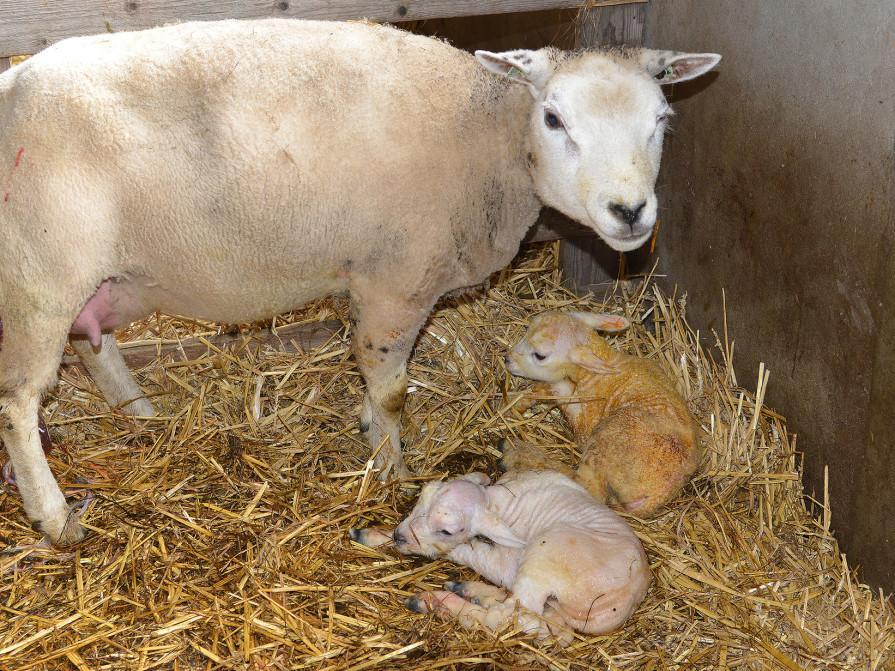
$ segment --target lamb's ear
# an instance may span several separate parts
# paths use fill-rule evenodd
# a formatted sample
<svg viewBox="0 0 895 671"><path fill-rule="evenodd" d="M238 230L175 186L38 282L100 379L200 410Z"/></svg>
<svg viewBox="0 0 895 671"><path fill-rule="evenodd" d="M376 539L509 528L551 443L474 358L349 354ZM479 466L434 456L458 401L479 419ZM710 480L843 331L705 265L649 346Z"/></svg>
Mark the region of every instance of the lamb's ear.
<svg viewBox="0 0 895 671"><path fill-rule="evenodd" d="M596 330L612 332L622 331L626 329L630 326L630 321L626 318L622 316L608 314L587 312L572 312L571 315L576 319L580 321L590 328Z"/></svg>
<svg viewBox="0 0 895 671"><path fill-rule="evenodd" d="M475 52L476 59L488 70L528 86L533 96L537 97L555 70L555 63L548 48L535 51L529 50L518 50L498 53L481 50Z"/></svg>
<svg viewBox="0 0 895 671"><path fill-rule="evenodd" d="M579 345L569 350L569 361L574 364L595 373L602 374L613 374L619 372L619 368L599 357L586 345Z"/></svg>
<svg viewBox="0 0 895 671"><path fill-rule="evenodd" d="M641 66L661 85L670 84L689 80L701 76L716 66L721 61L721 55L713 53L690 53L662 50L641 49L638 60Z"/></svg>
<svg viewBox="0 0 895 671"><path fill-rule="evenodd" d="M459 479L466 480L472 482L477 485L486 486L490 484L490 478L486 474L479 472L472 472L459 476Z"/></svg>

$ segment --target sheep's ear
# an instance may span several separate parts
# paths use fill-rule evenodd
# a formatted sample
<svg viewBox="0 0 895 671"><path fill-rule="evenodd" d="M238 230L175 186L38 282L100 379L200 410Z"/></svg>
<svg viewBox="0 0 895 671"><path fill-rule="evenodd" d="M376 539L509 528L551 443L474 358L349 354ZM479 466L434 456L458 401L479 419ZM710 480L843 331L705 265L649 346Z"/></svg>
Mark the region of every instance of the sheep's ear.
<svg viewBox="0 0 895 671"><path fill-rule="evenodd" d="M486 69L497 74L527 85L534 96L538 95L554 72L555 64L549 49L534 50L518 50L498 53L481 50L475 51L475 57Z"/></svg>
<svg viewBox="0 0 895 671"><path fill-rule="evenodd" d="M569 360L574 364L595 373L602 374L613 374L619 372L618 368L607 361L599 357L586 345L580 345L571 349L569 353Z"/></svg>
<svg viewBox="0 0 895 671"><path fill-rule="evenodd" d="M486 474L479 472L473 472L459 476L459 479L466 480L478 485L485 486L490 485L490 478Z"/></svg>
<svg viewBox="0 0 895 671"><path fill-rule="evenodd" d="M493 512L489 511L481 515L477 522L475 529L477 535L485 536L498 545L515 548L525 548L526 542L514 533L510 527Z"/></svg>
<svg viewBox="0 0 895 671"><path fill-rule="evenodd" d="M583 323L591 329L610 332L616 332L625 330L630 327L630 322L627 318L620 316L608 314L587 312L572 312L572 316Z"/></svg>
<svg viewBox="0 0 895 671"><path fill-rule="evenodd" d="M690 53L662 50L641 49L638 60L641 66L661 85L671 84L696 78L706 73L716 66L721 61L721 55L714 53Z"/></svg>

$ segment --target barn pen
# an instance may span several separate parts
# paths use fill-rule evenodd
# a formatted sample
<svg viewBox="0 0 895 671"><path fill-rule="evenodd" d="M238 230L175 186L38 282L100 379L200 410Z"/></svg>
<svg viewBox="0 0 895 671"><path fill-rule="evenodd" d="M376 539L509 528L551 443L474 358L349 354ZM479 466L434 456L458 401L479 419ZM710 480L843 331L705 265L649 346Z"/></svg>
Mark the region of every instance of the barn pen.
<svg viewBox="0 0 895 671"><path fill-rule="evenodd" d="M394 21L475 48L632 42L724 52L724 70L690 101L687 85L671 93L678 112L661 179L662 224L651 244L621 260L594 237L548 211L511 267L494 275L487 289L439 304L421 334L409 367L410 385L403 426L408 466L419 476L405 484L378 481L356 421L364 390L349 348L347 302L337 296L261 324L213 324L157 314L118 332L126 358L160 414L140 421L110 410L74 357L67 357L42 407L55 446L49 460L67 495L93 498L81 520L91 535L68 549L38 548L13 484L0 491L0 669L9 669L540 669L895 669L892 518L892 462L881 404L887 397L889 323L884 314L895 187L891 163L892 135L851 170L855 183L826 180L820 205L793 200L794 193L821 199L817 173L777 171L778 159L807 167L791 144L747 141L756 126L772 96L778 129L800 120L799 137L816 119L774 85L841 71L846 102L824 100L830 118L842 122L847 101L861 94L864 125L890 132L895 109L891 37L895 24L886 0L868 0L862 16L830 4L795 0L782 9L764 3L699 0L589 3L519 0L316 3L106 2L83 0L65 6L31 1L0 7L0 54L32 53L67 35L144 27L179 19L280 15ZM695 479L664 513L648 521L627 517L644 546L655 578L646 599L623 629L607 636L578 636L567 648L539 642L511 627L497 636L406 611L405 597L473 574L443 561L410 558L350 542L349 528L395 523L413 506L419 483L475 469L496 475L497 441L507 436L535 442L569 465L579 458L559 411L542 405L520 414L513 406L514 393L525 385L508 374L501 360L534 314L551 309L609 311L629 317L635 326L612 339L616 348L658 361L677 383L702 429L706 455ZM835 240L822 236L830 212L855 205L844 194L860 184L861 222L880 233L873 250L850 221ZM806 152L850 161L865 136L854 132L837 145L825 136ZM846 261L809 274L850 246L879 265L863 279ZM768 40L779 36L775 11L794 44L772 68ZM768 233L802 209L800 235ZM809 37L844 30L831 55ZM737 107L713 97L723 92L744 101ZM859 56L853 35L865 35Z"/></svg>

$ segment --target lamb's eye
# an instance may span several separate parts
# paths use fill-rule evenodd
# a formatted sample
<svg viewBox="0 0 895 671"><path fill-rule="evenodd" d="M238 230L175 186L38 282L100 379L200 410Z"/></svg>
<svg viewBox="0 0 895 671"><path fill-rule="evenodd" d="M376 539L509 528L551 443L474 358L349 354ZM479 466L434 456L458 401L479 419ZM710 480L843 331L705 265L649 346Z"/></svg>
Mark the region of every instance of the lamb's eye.
<svg viewBox="0 0 895 671"><path fill-rule="evenodd" d="M563 128L563 124L559 118L556 114L550 111L546 111L544 118L545 123L550 129L555 130Z"/></svg>
<svg viewBox="0 0 895 671"><path fill-rule="evenodd" d="M532 352L533 357L538 361L542 361L546 359L548 355L542 354L541 353L534 351L536 352Z"/></svg>
<svg viewBox="0 0 895 671"><path fill-rule="evenodd" d="M443 535L448 536L452 536L453 534L447 530L445 529L443 529L438 532L442 534Z"/></svg>

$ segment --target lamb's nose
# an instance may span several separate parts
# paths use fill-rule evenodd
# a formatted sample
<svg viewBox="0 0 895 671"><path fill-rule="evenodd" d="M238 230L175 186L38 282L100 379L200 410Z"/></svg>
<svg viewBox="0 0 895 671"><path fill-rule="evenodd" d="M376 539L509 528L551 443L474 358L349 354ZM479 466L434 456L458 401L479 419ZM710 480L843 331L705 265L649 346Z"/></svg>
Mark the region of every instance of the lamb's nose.
<svg viewBox="0 0 895 671"><path fill-rule="evenodd" d="M631 208L624 204L620 203L610 203L608 209L621 221L629 226L632 230L639 219L642 212L646 205L646 200Z"/></svg>

